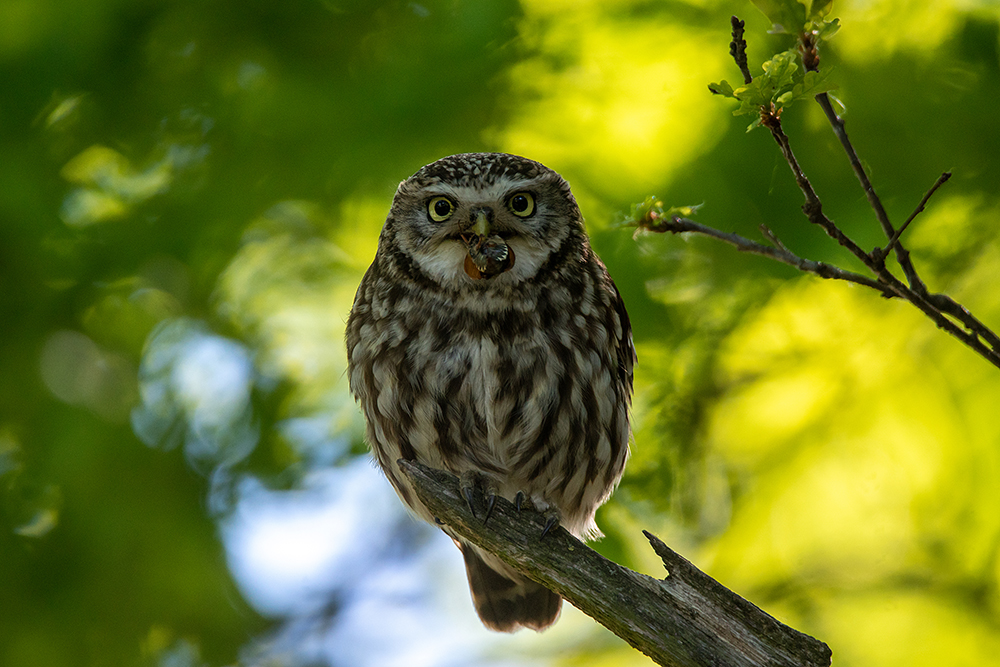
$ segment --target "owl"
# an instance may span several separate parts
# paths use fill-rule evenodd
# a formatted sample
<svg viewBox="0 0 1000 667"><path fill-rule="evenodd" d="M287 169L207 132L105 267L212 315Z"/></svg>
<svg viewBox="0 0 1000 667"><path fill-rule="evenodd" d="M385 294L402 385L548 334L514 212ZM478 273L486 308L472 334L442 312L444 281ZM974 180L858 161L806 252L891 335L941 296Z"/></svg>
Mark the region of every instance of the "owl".
<svg viewBox="0 0 1000 667"><path fill-rule="evenodd" d="M348 320L346 337L351 391L363 410L373 456L403 502L422 519L435 522L397 465L399 458L454 472L470 505L474 488L481 490L490 509L497 496L532 507L547 517L546 531L556 522L583 540L600 536L594 513L607 499L621 477L629 449L633 366L636 360L629 318L618 290L589 243L581 214L569 185L557 172L527 158L495 152L453 155L431 163L400 184L380 236L376 256L361 282ZM515 571L498 558L452 535L463 555L474 605L484 625L495 631L543 630L557 620L563 602L558 595Z"/></svg>

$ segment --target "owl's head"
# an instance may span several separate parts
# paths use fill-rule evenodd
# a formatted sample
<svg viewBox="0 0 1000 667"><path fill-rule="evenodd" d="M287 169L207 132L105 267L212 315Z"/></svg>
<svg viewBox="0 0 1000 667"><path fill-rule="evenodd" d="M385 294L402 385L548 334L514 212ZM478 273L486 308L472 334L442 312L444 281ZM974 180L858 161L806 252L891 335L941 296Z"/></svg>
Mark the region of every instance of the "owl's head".
<svg viewBox="0 0 1000 667"><path fill-rule="evenodd" d="M567 244L582 244L585 237L582 218L568 183L557 173L541 164L519 156L497 153L472 153L449 156L423 167L398 187L380 242L380 253L399 250L424 273L443 285L454 287L471 286L483 287L512 285L533 278L552 255L568 249Z"/></svg>

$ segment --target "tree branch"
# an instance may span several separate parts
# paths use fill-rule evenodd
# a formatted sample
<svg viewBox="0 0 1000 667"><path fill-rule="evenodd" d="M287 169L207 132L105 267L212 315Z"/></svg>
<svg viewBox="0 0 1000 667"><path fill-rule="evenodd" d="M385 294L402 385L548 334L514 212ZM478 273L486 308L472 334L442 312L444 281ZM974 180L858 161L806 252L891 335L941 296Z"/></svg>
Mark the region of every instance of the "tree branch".
<svg viewBox="0 0 1000 667"><path fill-rule="evenodd" d="M413 484L420 499L452 533L492 553L527 576L554 591L662 666L697 667L724 665L735 667L766 666L810 667L830 665L831 653L828 645L784 625L706 575L651 534L644 533L668 570L667 579L660 580L635 572L611 562L559 527L541 539L544 522L539 514L526 510L519 513L512 504L498 497L488 524L475 517L460 493L455 475L401 459L398 465ZM485 516L485 505L480 492L474 498Z"/></svg>
<svg viewBox="0 0 1000 667"><path fill-rule="evenodd" d="M883 231L890 241L882 255L886 254L891 246L895 250L896 256L911 288L920 293L926 292L926 288L913 266L908 251L897 241L905 225L897 232L890 221L883 205L868 177L859 157L847 134L845 121L837 114L827 92L816 95L815 99L826 115L849 160L851 167L859 181ZM801 32L799 36L799 50L804 68L808 71L818 72L820 61L818 40L812 32ZM944 182L940 181L932 189L927 198ZM925 198L914 217L923 208Z"/></svg>
<svg viewBox="0 0 1000 667"><path fill-rule="evenodd" d="M836 134L888 240L886 247L865 251L824 214L822 202L794 155L789 138L782 130L781 115L783 107L772 101L759 107L760 124L768 128L782 152L805 199L802 209L810 222L817 225L864 264L875 276L874 280L831 266L801 259L786 249L767 229L764 233L777 247L770 249L738 236L724 233L675 216L664 215L662 210L647 210L640 219L630 221L639 228L652 231L697 232L728 242L740 249L769 257L823 277L845 280L870 287L889 297L894 296L906 300L927 315L938 326L962 342L996 367L1000 369L1000 337L963 306L947 295L929 293L900 240L901 233L923 209L931 196L950 177L950 173L944 173L926 194L914 212L898 231L892 225L847 135L844 122L835 112L828 94L824 92L815 96ZM799 34L798 51L806 71L819 72L819 32L810 31ZM732 40L729 51L747 82L751 81L747 67L743 22L732 16ZM893 250L909 284L898 280L886 267L885 257L889 250ZM720 91L710 86L714 94Z"/></svg>
<svg viewBox="0 0 1000 667"><path fill-rule="evenodd" d="M848 137L844 121L835 111L827 93L823 93L816 96L816 100L823 110L848 157L850 164L858 179L875 214L877 219L888 239L894 239L896 233L881 202L872 185L855 150ZM897 240L893 248L897 259L911 288L918 292L926 292L926 287L913 266L909 253Z"/></svg>
<svg viewBox="0 0 1000 667"><path fill-rule="evenodd" d="M884 294L886 289L915 306L933 320L938 327L945 330L982 356L996 367L1000 368L1000 338L965 308L946 295L929 293L909 259L909 254L897 240L895 246L897 258L907 275L910 286L904 284L889 272L885 265L882 251L866 252L845 234L822 212L822 203L797 161L792 151L789 140L782 130L780 119L776 114L761 110L764 117L762 124L768 128L781 149L806 200L803 210L809 220L823 229L869 268L876 276ZM881 208L881 202L871 189L871 199L877 211ZM914 216L918 213L922 205L943 181L939 179L921 204ZM947 316L953 316L967 328L963 329ZM890 239L897 235L893 230ZM845 133L844 140L850 146ZM865 175L865 181L871 187Z"/></svg>
<svg viewBox="0 0 1000 667"><path fill-rule="evenodd" d="M749 70L746 52L747 44L743 38L745 22L735 16L731 16L731 21L733 41L730 44L730 53L740 70L744 78L744 82L748 84L752 82L753 78Z"/></svg>
<svg viewBox="0 0 1000 667"><path fill-rule="evenodd" d="M909 302L927 315L940 328L952 335L996 367L1000 368L1000 337L974 316L963 306L944 294L919 294L900 281L861 250L864 263L878 275L877 280L824 263L801 258L777 243L775 247L766 246L733 233L729 233L677 216L649 216L631 222L640 230L659 233L696 233L711 237L729 244L741 251L769 258L823 278L847 281L875 289L888 298L898 297ZM837 232L841 232L822 212L821 206L810 207L807 203L803 208L810 220L824 227L829 223ZM959 326L950 317L960 322L966 329ZM768 229L764 234L774 238Z"/></svg>
<svg viewBox="0 0 1000 667"><path fill-rule="evenodd" d="M679 216L663 216L639 225L639 229L657 233L696 233L711 237L734 246L737 250L769 258L823 278L841 280L858 284L880 291L886 298L899 296L885 285L867 277L832 265L802 258L789 251L777 238L770 229L763 225L761 231L774 247L761 244L734 233L727 233Z"/></svg>

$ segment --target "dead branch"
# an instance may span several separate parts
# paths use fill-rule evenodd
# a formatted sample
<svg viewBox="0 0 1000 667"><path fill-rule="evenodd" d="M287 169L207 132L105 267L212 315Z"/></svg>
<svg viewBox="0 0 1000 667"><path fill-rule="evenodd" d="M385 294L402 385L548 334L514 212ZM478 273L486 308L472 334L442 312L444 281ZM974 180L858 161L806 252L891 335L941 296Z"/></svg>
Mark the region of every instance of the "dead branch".
<svg viewBox="0 0 1000 667"><path fill-rule="evenodd" d="M644 533L669 572L663 581L635 572L611 562L559 527L541 538L545 522L541 515L529 510L518 511L510 502L498 497L487 524L475 516L459 491L458 478L447 472L432 469L417 463L399 460L400 468L414 485L421 500L451 532L492 553L527 576L554 591L660 665L679 667L702 667L721 665L736 667L767 666L809 667L830 665L832 653L826 644L788 627L712 579L649 533ZM473 500L479 505L478 517L486 516L485 503L479 491Z"/></svg>

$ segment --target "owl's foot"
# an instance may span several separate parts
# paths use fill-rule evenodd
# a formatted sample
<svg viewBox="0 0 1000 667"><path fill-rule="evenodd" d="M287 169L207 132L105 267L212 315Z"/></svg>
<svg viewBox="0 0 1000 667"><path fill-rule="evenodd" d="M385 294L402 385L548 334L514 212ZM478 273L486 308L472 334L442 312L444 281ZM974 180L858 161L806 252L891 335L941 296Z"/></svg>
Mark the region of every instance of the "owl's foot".
<svg viewBox="0 0 1000 667"><path fill-rule="evenodd" d="M459 488L473 515L477 516L474 502L475 492L477 488L482 491L486 506L486 513L482 523L487 524L494 508L498 491L498 487L495 481L484 473L474 470L467 470L460 475Z"/></svg>

